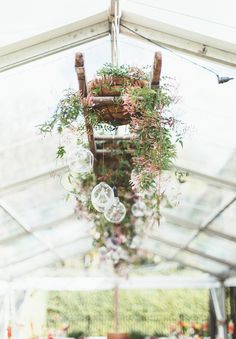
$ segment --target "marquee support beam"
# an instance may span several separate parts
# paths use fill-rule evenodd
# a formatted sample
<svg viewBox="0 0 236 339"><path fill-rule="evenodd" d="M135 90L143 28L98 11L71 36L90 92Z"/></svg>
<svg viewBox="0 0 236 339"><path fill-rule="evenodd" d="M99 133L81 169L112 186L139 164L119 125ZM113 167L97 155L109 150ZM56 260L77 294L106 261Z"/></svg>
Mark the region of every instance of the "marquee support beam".
<svg viewBox="0 0 236 339"><path fill-rule="evenodd" d="M138 16L134 16L131 22L128 17L133 17L132 13L127 13L121 20L121 33L123 34L142 41L148 40L152 41L161 47L182 52L215 62L234 67L236 66L236 53L226 49L226 47L221 49L204 43L196 40L191 40L185 37L178 35L178 29L174 30L173 26L172 29L173 33L168 33L164 31L158 30L158 28L151 28L142 26L139 22L141 21ZM148 22L148 18L146 18L146 22Z"/></svg>
<svg viewBox="0 0 236 339"><path fill-rule="evenodd" d="M31 62L66 50L95 40L107 36L109 33L109 25L106 12L102 12L92 17L64 26L49 31L4 47L0 48L0 73Z"/></svg>

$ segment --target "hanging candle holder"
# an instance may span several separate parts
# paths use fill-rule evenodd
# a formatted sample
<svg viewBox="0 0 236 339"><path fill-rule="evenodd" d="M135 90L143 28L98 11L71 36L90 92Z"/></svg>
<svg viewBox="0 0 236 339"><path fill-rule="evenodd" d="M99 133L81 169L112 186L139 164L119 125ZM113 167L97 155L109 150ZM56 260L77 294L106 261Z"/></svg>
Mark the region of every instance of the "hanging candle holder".
<svg viewBox="0 0 236 339"><path fill-rule="evenodd" d="M77 173L84 173L91 172L93 168L94 158L92 152L87 149L83 147L79 147L75 149L70 153L69 152L68 161L68 165L70 169L71 170Z"/></svg>
<svg viewBox="0 0 236 339"><path fill-rule="evenodd" d="M105 219L112 223L119 224L125 217L126 213L126 209L123 203L120 202L117 192L117 190L114 186L113 191L114 189L114 198L112 204L112 205L105 209L104 213Z"/></svg>
<svg viewBox="0 0 236 339"><path fill-rule="evenodd" d="M104 182L101 182L93 188L91 195L91 201L95 209L100 212L103 212L112 205L114 198L114 194L113 190L109 185Z"/></svg>

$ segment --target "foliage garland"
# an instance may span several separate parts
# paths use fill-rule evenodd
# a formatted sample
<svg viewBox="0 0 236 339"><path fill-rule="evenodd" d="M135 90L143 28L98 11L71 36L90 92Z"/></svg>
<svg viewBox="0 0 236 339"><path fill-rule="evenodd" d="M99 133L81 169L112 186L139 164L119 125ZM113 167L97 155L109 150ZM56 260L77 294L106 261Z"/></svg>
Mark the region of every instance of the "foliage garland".
<svg viewBox="0 0 236 339"><path fill-rule="evenodd" d="M148 224L159 223L160 217L160 204L163 200L170 207L169 200L161 186L163 173L170 170L173 166L173 162L177 154L177 144L183 145L183 134L177 129L181 122L175 119L171 111L171 106L176 99L171 93L171 87L167 84L162 85L156 91L150 88L147 82L141 84L126 80L120 90L121 97L116 100L118 105L123 104L124 114L128 116L130 124L131 141L120 141L118 147L113 149L111 155L117 161L98 161L96 165L96 175L92 173L78 174L69 172L68 179L70 186L69 193L76 197L76 206L75 210L78 216L93 220L95 226L91 231L94 237L93 244L103 258L112 262L115 269L118 273L123 272L127 264L136 263L143 254L139 248L140 242L147 230ZM83 112L86 107L90 124L100 133L112 131L116 128L116 122L103 123L101 116L94 107L93 96L98 93L102 82L106 83L116 77L122 77L126 79L147 80L147 76L144 70L128 66L115 66L106 63L103 68L96 73L98 77L90 87L91 91L86 98L82 98L76 91L68 90L60 101L52 118L39 126L41 133L51 133L55 130L61 135L68 131L75 136L77 145L88 146L81 138L86 132L83 117ZM90 194L93 187L102 180L111 186L118 185L120 201L125 204L127 211L126 216L122 223L114 226L95 210L91 203ZM134 203L140 199L145 203L147 210L145 214L139 218L133 216L131 211ZM65 143L58 146L57 157L61 158L65 156L67 151ZM185 174L176 170L176 178L181 182L185 182ZM126 152L128 148L131 152Z"/></svg>

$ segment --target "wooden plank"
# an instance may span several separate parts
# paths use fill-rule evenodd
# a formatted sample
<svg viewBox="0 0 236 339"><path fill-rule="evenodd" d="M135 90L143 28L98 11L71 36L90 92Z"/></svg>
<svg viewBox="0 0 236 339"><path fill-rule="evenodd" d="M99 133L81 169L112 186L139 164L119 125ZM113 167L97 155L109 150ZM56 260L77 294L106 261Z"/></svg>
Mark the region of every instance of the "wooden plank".
<svg viewBox="0 0 236 339"><path fill-rule="evenodd" d="M96 146L94 138L94 133L93 128L89 121L87 108L84 108L84 114L86 130L89 144L90 150L94 155L95 157L96 153Z"/></svg>
<svg viewBox="0 0 236 339"><path fill-rule="evenodd" d="M123 101L123 97L121 96L95 96L93 97L93 101L96 105L103 104L112 104L120 102L122 105ZM144 99L141 97L137 97L138 100L142 101Z"/></svg>
<svg viewBox="0 0 236 339"><path fill-rule="evenodd" d="M111 155L109 154L113 155L114 149L102 149L100 150L96 150L97 155ZM130 149L126 150L122 150L122 151L120 150L121 153L126 154L133 154L134 152L134 150ZM116 151L119 151L117 148Z"/></svg>
<svg viewBox="0 0 236 339"><path fill-rule="evenodd" d="M96 137L95 135L95 140L100 140L104 141L102 140L109 141L116 141L131 140L131 135L129 136L130 135L125 136L117 135L97 135Z"/></svg>
<svg viewBox="0 0 236 339"><path fill-rule="evenodd" d="M153 65L152 74L151 87L154 89L159 87L160 77L161 73L162 61L162 56L161 52L155 52Z"/></svg>
<svg viewBox="0 0 236 339"><path fill-rule="evenodd" d="M87 87L85 71L84 62L84 57L82 53L78 52L75 56L75 68L77 75L81 97L86 97L87 95ZM84 107L84 114L86 130L90 149L94 156L96 155L96 146L94 138L94 133L93 128L90 122L89 123L88 111L86 107Z"/></svg>
<svg viewBox="0 0 236 339"><path fill-rule="evenodd" d="M79 87L80 93L82 97L86 97L87 95L87 89L85 72L84 63L84 57L82 53L78 52L75 57L75 69L76 71L79 84Z"/></svg>
<svg viewBox="0 0 236 339"><path fill-rule="evenodd" d="M113 104L117 102L117 100L120 100L120 97L114 97L112 96L108 97L110 96L106 97L105 96L103 97L95 97L94 95L93 100L94 104L98 105L101 104Z"/></svg>

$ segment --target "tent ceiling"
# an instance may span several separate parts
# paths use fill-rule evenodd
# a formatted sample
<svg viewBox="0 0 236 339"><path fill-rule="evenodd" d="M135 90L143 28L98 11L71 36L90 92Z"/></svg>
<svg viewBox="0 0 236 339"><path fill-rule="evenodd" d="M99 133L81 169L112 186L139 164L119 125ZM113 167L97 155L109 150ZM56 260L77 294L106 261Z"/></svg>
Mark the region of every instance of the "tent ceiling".
<svg viewBox="0 0 236 339"><path fill-rule="evenodd" d="M111 16L104 6L89 14L88 19L81 18L76 22L67 24L11 44L0 49L0 86L2 95L0 99L3 115L0 138L1 143L0 214L0 279L16 279L42 267L62 262L70 256L80 256L91 248L90 226L85 222L77 220L73 215L73 200L65 202L65 193L60 184L59 174L66 172L66 165L62 162L55 162L54 155L58 141L56 137L43 139L37 133L36 126L50 116L64 88L77 88L76 77L73 68L75 46L79 46L86 55L88 78L92 78L97 68L110 59L110 42L109 37ZM181 204L174 209L165 209L166 223L158 230L150 235L144 246L155 253L159 259L158 267L174 261L182 265L196 269L221 279L236 276L236 233L235 228L236 206L236 180L235 103L231 100L235 92L235 83L229 83L219 87L211 75L164 50L164 74L170 74L180 80L180 91L184 101L177 106L181 119L199 129L185 143L184 150L179 150L178 167L188 169L191 174L187 183L181 186ZM203 64L230 75L231 69L224 65L236 65L236 45L230 40L233 28L227 27L228 41L224 41L213 34L215 23L208 23L209 36L195 29L200 21L193 18L192 26L181 27L180 20L184 14L175 14L175 20L170 21L170 13L154 7L153 2L149 0L142 5L130 0L121 15L120 57L121 63L151 64L155 47L142 41L133 39L134 35L127 32L125 26L153 39L158 43L201 57ZM204 61L205 59L219 61L223 66L218 66ZM154 20L151 12L155 13L159 20ZM191 32L185 27L195 27ZM203 48L206 44L208 49L203 53Z"/></svg>
<svg viewBox="0 0 236 339"><path fill-rule="evenodd" d="M96 16L94 16L53 30L12 44L1 48L0 51L0 72L5 71L10 69L41 58L60 52L103 37L109 35L109 23L107 19L107 12L97 13Z"/></svg>
<svg viewBox="0 0 236 339"><path fill-rule="evenodd" d="M120 29L121 33L132 36L134 38L141 38L137 34L142 35L148 39L151 39L161 46L172 48L204 58L233 66L236 65L235 27L213 22L192 16L188 17L182 13L170 12L164 8L152 5L150 1L143 2L127 1L126 5L121 8ZM100 38L109 35L111 18L107 9L77 21L45 32L5 46L0 48L0 70L1 72L24 64L62 51ZM80 4L87 8L89 4ZM138 33L133 35L132 31ZM4 20L2 24L6 24Z"/></svg>

